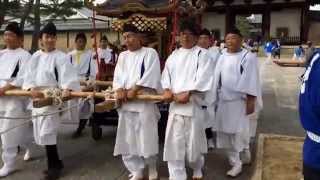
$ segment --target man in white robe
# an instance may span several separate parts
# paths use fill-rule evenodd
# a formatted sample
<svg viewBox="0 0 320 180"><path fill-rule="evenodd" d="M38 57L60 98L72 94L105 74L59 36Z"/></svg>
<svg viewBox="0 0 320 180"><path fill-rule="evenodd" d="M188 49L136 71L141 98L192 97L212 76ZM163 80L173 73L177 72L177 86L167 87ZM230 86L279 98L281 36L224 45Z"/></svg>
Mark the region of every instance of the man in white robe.
<svg viewBox="0 0 320 180"><path fill-rule="evenodd" d="M247 50L241 48L242 36L239 30L234 29L227 33L226 39L227 49L222 52L217 64L215 74L215 80L213 89L215 93L215 100L218 104L216 116L217 126L217 142L218 148L225 148L228 154L229 162L232 167L227 173L228 176L235 177L241 173L243 163L240 158L240 152L245 151L244 155L244 159L249 159L251 155L248 148L250 136L249 134L250 124L248 115L252 114L255 110L256 104L261 104L261 102L256 103L262 99L256 98L260 95L261 89L259 80L258 65L257 57L252 53Z"/></svg>
<svg viewBox="0 0 320 180"><path fill-rule="evenodd" d="M199 31L196 24L192 21L187 20L181 23L180 31L180 43L182 47L174 51L168 58L165 65L162 76L162 86L164 90L164 96L167 102L171 102L170 107L165 139L164 152L164 161L168 161L169 177L170 180L186 180L187 178L185 161L186 159L193 171L193 179L203 179L202 169L204 165L204 158L203 154L207 153L207 144L205 132L207 125L204 118L205 110L201 107L207 102L206 93L212 88L213 82L213 61L208 54L207 50L196 46Z"/></svg>
<svg viewBox="0 0 320 180"><path fill-rule="evenodd" d="M99 80L109 80L111 72L107 72L110 71L110 66L114 65L115 62L111 61L115 59L112 58L112 50L107 47L108 45L108 40L106 36L102 36L99 43L99 48L95 49L96 46L94 45L93 53L93 58L96 62L98 57L98 62L96 68L97 73L96 78Z"/></svg>
<svg viewBox="0 0 320 180"><path fill-rule="evenodd" d="M69 53L68 54L69 60L73 66L77 71L79 79L82 80L87 80L92 81L90 80L95 80L96 76L96 65L95 61L92 57L92 51L90 50L85 50L87 41L86 35L83 33L79 33L76 35L75 42L75 49ZM74 106L79 103L79 108L72 108L70 111L71 120L75 121L79 121L79 125L76 131L74 132L73 137L74 138L80 137L85 126L86 126L87 122L91 115L91 109L93 105L93 102L89 100L85 101L83 100L85 99L75 100L77 99L69 101L69 106ZM84 92L86 87L83 88Z"/></svg>
<svg viewBox="0 0 320 180"><path fill-rule="evenodd" d="M216 138L215 133L216 129L215 114L216 107L215 104L211 103L212 104L207 104L202 107L206 110L205 119L207 123L207 126L206 131L205 129L208 145L208 149L212 149L215 148L215 138ZM211 35L210 31L206 29L202 29L199 35L198 44L200 47L208 50L208 54L211 58L212 61L213 59L213 68L211 71L213 77L214 73L214 72L216 64L220 55L220 53L218 49L213 47L210 47Z"/></svg>
<svg viewBox="0 0 320 180"><path fill-rule="evenodd" d="M130 180L138 180L143 179L143 170L147 164L149 168L149 179L153 180L158 178L158 175L156 167L156 156L159 150L158 139L158 121L160 118L160 113L158 108L155 103L151 102L137 101L135 100L129 101L136 96L139 91L157 92L161 87L160 82L161 77L160 68L160 62L157 52L151 48L143 47L140 39L140 35L136 27L130 24L125 24L124 29L123 38L128 50L123 52L119 56L118 61L114 73L113 88L116 92L116 98L121 105L118 110L119 118L114 154L116 156L121 154L124 164L131 174Z"/></svg>
<svg viewBox="0 0 320 180"><path fill-rule="evenodd" d="M28 72L23 87L25 89L31 89L32 98L43 98L43 95L36 90L43 90L49 88L58 88L63 89L62 96L66 97L70 96L70 91L80 89L80 85L76 70L71 64L66 54L60 51L55 49L57 39L56 32L56 28L53 23L49 23L42 28L40 35L40 41L43 47L32 55L28 68ZM44 180L52 180L59 179L63 168L63 164L59 157L57 147L57 136L60 125L60 117L59 112L55 114L33 118L34 132L35 143L41 146L45 146L47 157L48 169L44 173ZM36 108L32 107L32 114L37 115L46 114L58 111L59 107L53 105L40 108Z"/></svg>
<svg viewBox="0 0 320 180"><path fill-rule="evenodd" d="M6 44L7 49L2 51L3 53L0 57L0 96L3 96L6 91L17 87L21 87L23 82L23 77L25 74L25 67L31 56L29 53L20 47L23 36L23 31L19 28L19 24L15 22L11 22L5 29L4 36L4 41ZM18 151L18 146L25 146L32 142L32 127L29 123L25 123L30 119L1 119L0 122L2 149L2 154L3 166L0 170L0 177L7 176L17 168L15 163ZM0 97L0 116L13 118L18 117L28 117L32 114L26 108L28 102L28 98L16 97ZM30 151L27 149L24 159L27 160L30 158ZM8 129L18 126L18 127L11 130ZM8 132L3 132L8 130Z"/></svg>
<svg viewBox="0 0 320 180"><path fill-rule="evenodd" d="M104 60L105 64L109 64L112 63L112 49L108 48L108 40L106 36L105 35L101 37L98 50L98 56L101 61Z"/></svg>

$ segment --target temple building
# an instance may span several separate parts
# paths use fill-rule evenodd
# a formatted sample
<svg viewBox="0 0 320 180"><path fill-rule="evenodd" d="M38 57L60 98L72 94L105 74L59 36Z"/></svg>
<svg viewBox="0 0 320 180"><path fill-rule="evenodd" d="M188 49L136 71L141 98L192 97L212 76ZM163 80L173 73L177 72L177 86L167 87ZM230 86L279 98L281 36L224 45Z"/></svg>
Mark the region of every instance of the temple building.
<svg viewBox="0 0 320 180"><path fill-rule="evenodd" d="M220 1L216 0L209 4L205 12L202 16L202 25L207 28L219 30L222 37L228 29L234 24L236 23L236 16L241 15L249 16L252 14L257 14L262 16L261 34L264 39L273 38L282 38L287 44L295 44L308 41L309 33L313 31L313 24L320 23L311 19L311 13L309 9L311 5L315 5L317 1L307 0L222 0Z"/></svg>
<svg viewBox="0 0 320 180"><path fill-rule="evenodd" d="M264 40L271 38L281 38L285 44L297 44L305 42L313 35L308 32L315 32L319 23L318 19L313 17L312 13L309 9L311 5L315 5L320 3L315 0L179 0L109 0L104 3L99 5L96 7L98 14L123 19L129 18L133 14L143 14L144 16L140 18L140 24L138 20L137 26L151 30L153 27L157 30L172 30L173 12L180 8L181 4L190 4L202 10L199 16L201 25L215 32L219 39L223 38L227 30L236 24L236 16L245 16L249 17L254 14L261 18L261 39ZM115 24L115 29L118 30L119 22ZM160 19L146 20L149 18L161 18ZM163 24L166 20L167 24Z"/></svg>

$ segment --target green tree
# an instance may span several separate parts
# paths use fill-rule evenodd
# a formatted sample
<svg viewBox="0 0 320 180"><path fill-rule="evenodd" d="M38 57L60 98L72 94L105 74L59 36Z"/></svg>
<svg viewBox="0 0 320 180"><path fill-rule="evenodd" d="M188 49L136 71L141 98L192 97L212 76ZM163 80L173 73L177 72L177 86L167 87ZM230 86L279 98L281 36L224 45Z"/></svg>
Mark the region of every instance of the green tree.
<svg viewBox="0 0 320 180"><path fill-rule="evenodd" d="M245 16L237 16L236 19L236 27L240 30L241 34L245 37L250 37L250 29L254 28L253 27L250 23Z"/></svg>
<svg viewBox="0 0 320 180"><path fill-rule="evenodd" d="M84 4L82 0L45 0L45 3L43 3L39 0L35 0L35 2L32 8L31 12L27 18L27 21L34 25L34 29L32 41L31 52L37 51L38 47L38 41L39 37L38 37L41 25L41 17L45 17L45 21L42 21L42 23L47 23L45 22L51 21L58 18L58 19L62 19L66 20L66 18L75 14L76 14L76 9L78 9L82 8Z"/></svg>
<svg viewBox="0 0 320 180"><path fill-rule="evenodd" d="M34 28L32 41L31 52L37 51L38 47L38 36L41 26L49 21L56 19L61 19L65 20L72 15L76 14L76 9L81 9L84 5L82 0L0 0L0 28L4 21L6 15L11 17L20 19L20 25L23 30L26 23L30 23Z"/></svg>
<svg viewBox="0 0 320 180"><path fill-rule="evenodd" d="M5 17L8 16L12 16L15 9L19 9L21 6L21 4L19 0L0 0L0 29L5 22Z"/></svg>

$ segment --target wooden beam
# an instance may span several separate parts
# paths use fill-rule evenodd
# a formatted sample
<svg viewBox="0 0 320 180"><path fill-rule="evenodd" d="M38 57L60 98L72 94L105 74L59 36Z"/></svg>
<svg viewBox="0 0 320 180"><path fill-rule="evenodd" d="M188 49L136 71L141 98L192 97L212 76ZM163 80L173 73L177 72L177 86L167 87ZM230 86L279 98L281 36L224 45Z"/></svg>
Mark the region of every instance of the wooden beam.
<svg viewBox="0 0 320 180"><path fill-rule="evenodd" d="M306 1L305 5L301 7L301 14L300 35L300 43L306 43L308 41L308 37L310 24L310 13L309 9L310 5L310 0L306 0Z"/></svg>
<svg viewBox="0 0 320 180"><path fill-rule="evenodd" d="M267 3L265 6L265 8L263 12L262 27L262 33L264 40L268 40L270 37L270 31L271 15L271 8L270 3Z"/></svg>
<svg viewBox="0 0 320 180"><path fill-rule="evenodd" d="M70 45L70 35L68 30L67 32L67 49L69 49Z"/></svg>
<svg viewBox="0 0 320 180"><path fill-rule="evenodd" d="M108 87L113 85L113 82L111 81L104 81L96 80L92 83L95 83L93 84L97 86ZM81 80L80 83L81 86L86 86L87 85L87 81L83 80Z"/></svg>
<svg viewBox="0 0 320 180"><path fill-rule="evenodd" d="M99 112L98 113L109 111L115 108L116 106L116 105L115 101L106 101L102 102L98 104L95 105L95 112Z"/></svg>
<svg viewBox="0 0 320 180"><path fill-rule="evenodd" d="M246 5L250 5L252 2L252 0L244 0L244 1Z"/></svg>
<svg viewBox="0 0 320 180"><path fill-rule="evenodd" d="M244 11L252 13L261 14L265 9L267 3L257 4L252 4L252 2L250 6L248 9L248 5L244 4L238 4L236 5L230 4L230 8L231 8L233 12ZM270 3L270 6L271 10L280 10L284 8L300 8L303 6L305 6L305 2L294 2L288 3L285 2L281 3ZM226 13L226 11L227 5L217 6L213 5L215 6L208 6L206 10L208 11L206 12L215 12Z"/></svg>
<svg viewBox="0 0 320 180"><path fill-rule="evenodd" d="M227 36L226 35L235 24L236 23L232 23L236 20L234 20L235 17L232 14L232 10L230 6L230 4L226 4L226 8L225 21L225 35L223 36ZM233 18L233 21L232 19Z"/></svg>
<svg viewBox="0 0 320 180"><path fill-rule="evenodd" d="M100 92L77 92L74 91L70 92L70 98L84 98L90 97L90 96L98 99L102 99L105 100L105 94ZM159 95L140 94L136 96L137 97L133 100L152 101L162 101L164 100L163 96L159 94ZM31 91L28 91L16 89L14 90L10 90L5 92L5 96L16 96L31 97ZM46 105L51 105L53 101L52 98L45 98L36 101L39 101L39 104ZM67 99L63 99L61 100L65 101L69 100L69 98ZM112 97L110 98L115 98L113 97ZM109 99L108 99L106 100L111 100Z"/></svg>

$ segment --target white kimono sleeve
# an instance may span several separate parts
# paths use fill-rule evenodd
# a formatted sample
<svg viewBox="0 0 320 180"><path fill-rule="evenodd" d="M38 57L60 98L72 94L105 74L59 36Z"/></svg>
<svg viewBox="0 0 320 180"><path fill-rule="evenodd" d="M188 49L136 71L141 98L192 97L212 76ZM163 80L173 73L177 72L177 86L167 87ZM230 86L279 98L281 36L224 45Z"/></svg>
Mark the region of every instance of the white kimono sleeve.
<svg viewBox="0 0 320 180"><path fill-rule="evenodd" d="M123 54L122 52L119 56L119 58L115 68L113 82L113 90L116 90L121 88L125 88L125 84L126 74L123 70L124 70L124 59Z"/></svg>
<svg viewBox="0 0 320 180"><path fill-rule="evenodd" d="M39 61L40 55L40 51L37 51L37 52L33 54L28 62L25 67L25 71L24 78L23 82L22 89L30 89L36 87L35 77L36 73L33 71L37 69L37 66Z"/></svg>
<svg viewBox="0 0 320 180"><path fill-rule="evenodd" d="M157 90L160 88L160 82L161 76L160 63L158 55L156 51L152 49L151 49L148 53L143 62L144 72L142 76L138 82L137 81L136 85L144 87L151 88Z"/></svg>
<svg viewBox="0 0 320 180"><path fill-rule="evenodd" d="M236 88L235 87L236 91L253 96L257 97L259 94L259 90L261 90L260 85L259 77L260 77L258 69L258 60L256 56L252 54L248 54L248 56L247 58L242 65L243 72L242 70L241 76Z"/></svg>
<svg viewBox="0 0 320 180"><path fill-rule="evenodd" d="M77 73L75 69L70 62L66 55L64 55L60 57L62 58L60 59L56 59L56 61L55 61L59 79L58 77L59 82L58 83L60 88L65 89L75 90L80 90L80 82Z"/></svg>
<svg viewBox="0 0 320 180"><path fill-rule="evenodd" d="M169 73L171 72L170 69L171 60L170 60L172 57L172 55L170 55L165 64L165 66L163 70L161 80L161 84L163 89L168 89L172 90L171 74Z"/></svg>
<svg viewBox="0 0 320 180"><path fill-rule="evenodd" d="M210 96L211 99L213 103L217 103L218 99L218 91L220 87L219 87L220 85L221 71L223 64L224 56L223 55L219 56L219 57L214 70L213 77L214 81L213 82L213 86L209 96Z"/></svg>
<svg viewBox="0 0 320 180"><path fill-rule="evenodd" d="M194 90L202 92L208 91L212 89L213 85L213 75L212 71L214 70L214 60L210 58L206 52L204 55L201 55L198 61L197 66L196 78Z"/></svg>
<svg viewBox="0 0 320 180"><path fill-rule="evenodd" d="M26 79L28 68L29 61L31 57L31 55L30 54L26 52L22 57L22 58L19 65L20 66L17 76L10 84L16 87L22 87L25 79Z"/></svg>

